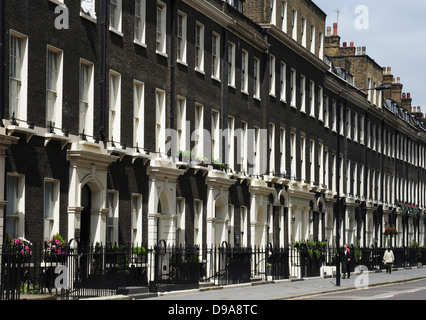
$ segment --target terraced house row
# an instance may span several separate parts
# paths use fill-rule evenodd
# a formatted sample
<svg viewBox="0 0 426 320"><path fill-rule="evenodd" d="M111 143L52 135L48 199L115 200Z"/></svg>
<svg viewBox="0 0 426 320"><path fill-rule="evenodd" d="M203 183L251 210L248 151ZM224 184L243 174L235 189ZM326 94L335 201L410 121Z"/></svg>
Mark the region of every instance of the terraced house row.
<svg viewBox="0 0 426 320"><path fill-rule="evenodd" d="M12 237L23 237L35 243L59 233L66 240L76 239L81 243L140 243L150 247L163 240L169 245L220 246L225 242L232 246L247 247L261 246L286 247L298 240L325 240L336 246L336 232L339 227L340 241L363 247L387 245L384 229L393 224L399 232L392 245L403 246L415 241L425 245L426 169L426 126L420 108L411 105L411 94L402 92L402 83L366 53L366 48L341 42L336 25L331 29L325 25L326 14L312 0L131 0L87 0L83 1L55 0L1 1L1 62L0 195L0 246L8 233Z"/></svg>

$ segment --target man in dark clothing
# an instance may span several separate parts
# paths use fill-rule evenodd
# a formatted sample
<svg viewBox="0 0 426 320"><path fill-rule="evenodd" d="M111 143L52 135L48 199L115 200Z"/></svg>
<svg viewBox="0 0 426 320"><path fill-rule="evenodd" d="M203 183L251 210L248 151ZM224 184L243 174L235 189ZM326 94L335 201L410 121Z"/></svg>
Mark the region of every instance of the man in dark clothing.
<svg viewBox="0 0 426 320"><path fill-rule="evenodd" d="M344 244L344 246L343 250L341 254L342 274L342 278L345 279L347 274L349 280L350 276L350 268L351 256L351 252L349 248L348 249L347 244Z"/></svg>

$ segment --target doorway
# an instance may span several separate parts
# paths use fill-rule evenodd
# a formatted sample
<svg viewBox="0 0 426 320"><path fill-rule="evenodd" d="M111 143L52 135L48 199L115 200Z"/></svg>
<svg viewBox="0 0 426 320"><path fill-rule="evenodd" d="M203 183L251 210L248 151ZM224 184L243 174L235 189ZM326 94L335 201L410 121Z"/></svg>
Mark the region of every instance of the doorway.
<svg viewBox="0 0 426 320"><path fill-rule="evenodd" d="M81 214L80 240L80 244L84 247L89 245L90 241L91 213L91 201L92 195L90 187L86 183L83 187L81 191L81 205L83 208Z"/></svg>

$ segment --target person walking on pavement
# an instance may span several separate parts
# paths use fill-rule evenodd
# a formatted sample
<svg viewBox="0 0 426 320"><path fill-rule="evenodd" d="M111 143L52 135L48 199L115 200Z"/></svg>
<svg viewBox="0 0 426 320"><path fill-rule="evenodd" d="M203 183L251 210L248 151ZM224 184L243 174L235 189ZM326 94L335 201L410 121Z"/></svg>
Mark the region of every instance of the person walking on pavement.
<svg viewBox="0 0 426 320"><path fill-rule="evenodd" d="M386 265L386 272L390 274L391 272L392 266L394 262L395 258L394 259L394 254L389 245L387 249L385 252L383 257L383 261Z"/></svg>
<svg viewBox="0 0 426 320"><path fill-rule="evenodd" d="M342 278L345 279L347 273L347 277L349 280L350 276L350 270L351 256L351 252L349 248L348 249L347 244L344 244L344 247L341 255L342 273Z"/></svg>

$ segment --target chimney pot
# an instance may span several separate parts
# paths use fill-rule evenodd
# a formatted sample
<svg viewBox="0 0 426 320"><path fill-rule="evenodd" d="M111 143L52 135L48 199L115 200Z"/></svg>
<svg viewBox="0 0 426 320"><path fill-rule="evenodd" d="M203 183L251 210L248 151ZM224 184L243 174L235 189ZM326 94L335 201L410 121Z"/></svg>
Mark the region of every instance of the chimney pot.
<svg viewBox="0 0 426 320"><path fill-rule="evenodd" d="M387 67L387 70L388 74L391 74L391 67Z"/></svg>
<svg viewBox="0 0 426 320"><path fill-rule="evenodd" d="M406 94L404 92L402 95L403 100L404 99L406 98Z"/></svg>
<svg viewBox="0 0 426 320"><path fill-rule="evenodd" d="M337 23L333 23L333 35L337 35L338 33L338 24Z"/></svg>
<svg viewBox="0 0 426 320"><path fill-rule="evenodd" d="M350 42L350 47L354 47L354 42Z"/></svg>
<svg viewBox="0 0 426 320"><path fill-rule="evenodd" d="M331 28L329 25L327 28L327 36L331 36Z"/></svg>
<svg viewBox="0 0 426 320"><path fill-rule="evenodd" d="M397 77L397 82L399 85L400 81L400 77Z"/></svg>
<svg viewBox="0 0 426 320"><path fill-rule="evenodd" d="M343 42L343 47L347 47L347 42Z"/></svg>
<svg viewBox="0 0 426 320"><path fill-rule="evenodd" d="M407 93L407 98L410 99L410 93Z"/></svg>

